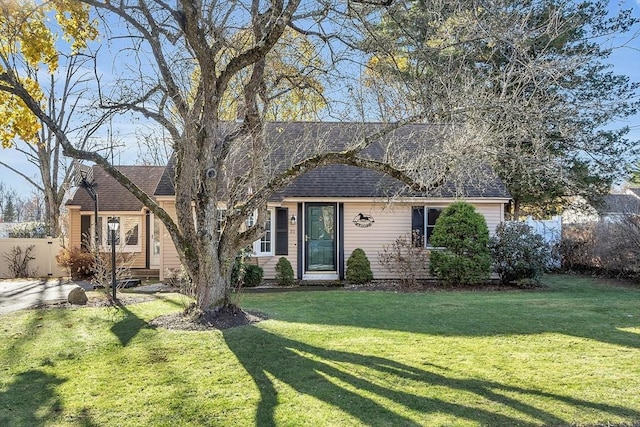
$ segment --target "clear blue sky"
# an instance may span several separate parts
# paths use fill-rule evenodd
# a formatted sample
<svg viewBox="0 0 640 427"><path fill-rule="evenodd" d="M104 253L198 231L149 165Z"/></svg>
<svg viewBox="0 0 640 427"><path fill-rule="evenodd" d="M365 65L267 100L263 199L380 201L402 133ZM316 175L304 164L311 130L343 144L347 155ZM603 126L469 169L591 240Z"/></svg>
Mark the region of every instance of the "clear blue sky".
<svg viewBox="0 0 640 427"><path fill-rule="evenodd" d="M628 75L634 81L640 82L640 26L635 31L635 38L631 39L633 34L628 34L623 38L614 39L614 44L618 46L625 45L614 52L610 59L616 73ZM15 190L22 196L26 197L33 192L33 188L20 177L3 167L0 167L0 181L10 188ZM21 171L26 171L30 176L37 177L37 168L28 162L22 154L12 149L0 150L0 156L4 161L8 162ZM610 0L610 11L614 13L621 8L627 9L632 7L634 16L640 17L640 0ZM613 127L618 128L626 125L631 128L630 136L632 140L640 141L640 112L626 122L613 124ZM123 122L122 126L113 125L123 130L118 137L124 139L133 137L131 121ZM136 161L135 156L130 154L122 154L122 163L130 164Z"/></svg>

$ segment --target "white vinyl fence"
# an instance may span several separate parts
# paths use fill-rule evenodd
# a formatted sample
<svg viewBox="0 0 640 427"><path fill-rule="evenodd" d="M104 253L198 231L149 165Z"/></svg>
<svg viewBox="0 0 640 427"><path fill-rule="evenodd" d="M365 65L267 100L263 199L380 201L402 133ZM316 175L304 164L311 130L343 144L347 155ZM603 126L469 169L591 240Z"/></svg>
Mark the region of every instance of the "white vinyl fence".
<svg viewBox="0 0 640 427"><path fill-rule="evenodd" d="M562 234L562 216L555 216L548 220L534 220L530 215L524 222L532 228L536 234L538 234L542 236L547 244L553 249L552 256L549 267L554 268L561 268L561 260L558 252L556 249L561 242Z"/></svg>
<svg viewBox="0 0 640 427"><path fill-rule="evenodd" d="M9 267L10 263L7 257L11 257L14 248L20 248L23 254L30 246L34 246L29 255L35 258L29 262L28 267L32 277L63 277L67 275L66 271L58 266L55 258L62 248L59 239L55 238L0 238L0 278L13 278L13 274Z"/></svg>

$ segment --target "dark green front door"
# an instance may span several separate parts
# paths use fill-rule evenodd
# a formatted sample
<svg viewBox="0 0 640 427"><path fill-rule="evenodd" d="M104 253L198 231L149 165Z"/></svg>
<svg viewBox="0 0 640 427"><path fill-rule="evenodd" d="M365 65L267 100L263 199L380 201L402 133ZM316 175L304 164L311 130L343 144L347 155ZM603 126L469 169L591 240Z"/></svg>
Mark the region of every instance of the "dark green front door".
<svg viewBox="0 0 640 427"><path fill-rule="evenodd" d="M336 271L336 204L307 203L305 206L305 270L311 272Z"/></svg>

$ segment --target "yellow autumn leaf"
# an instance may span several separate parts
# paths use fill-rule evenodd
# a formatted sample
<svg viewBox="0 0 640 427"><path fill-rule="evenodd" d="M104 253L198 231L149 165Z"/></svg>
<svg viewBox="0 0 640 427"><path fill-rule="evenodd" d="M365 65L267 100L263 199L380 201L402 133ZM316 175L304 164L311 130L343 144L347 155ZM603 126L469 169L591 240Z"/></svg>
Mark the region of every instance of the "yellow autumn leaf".
<svg viewBox="0 0 640 427"><path fill-rule="evenodd" d="M42 66L51 74L57 71L59 55L57 44L61 38L70 44L71 55L87 47L88 42L97 38L98 34L97 23L91 19L88 6L76 0L31 1L27 0L0 0L0 54L6 64L20 64L11 70L35 102L44 103L45 96L37 81L29 77L36 74ZM27 107L22 100L7 91L0 90L0 142L3 148L12 147L14 139L18 138L30 144L38 141L37 135L41 125L39 121ZM10 90L10 79L4 79L0 82ZM0 66L0 72L9 71Z"/></svg>

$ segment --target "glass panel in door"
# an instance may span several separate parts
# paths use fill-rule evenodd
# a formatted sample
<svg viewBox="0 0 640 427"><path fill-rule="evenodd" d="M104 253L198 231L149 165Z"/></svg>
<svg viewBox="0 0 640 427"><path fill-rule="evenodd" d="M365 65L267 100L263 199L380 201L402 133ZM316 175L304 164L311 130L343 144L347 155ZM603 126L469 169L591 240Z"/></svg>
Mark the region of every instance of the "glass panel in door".
<svg viewBox="0 0 640 427"><path fill-rule="evenodd" d="M305 215L305 261L306 271L336 271L336 204L306 204Z"/></svg>
<svg viewBox="0 0 640 427"><path fill-rule="evenodd" d="M160 220L158 219L152 214L150 219L152 227L150 243L151 244L150 259L150 268L159 268L160 264Z"/></svg>

